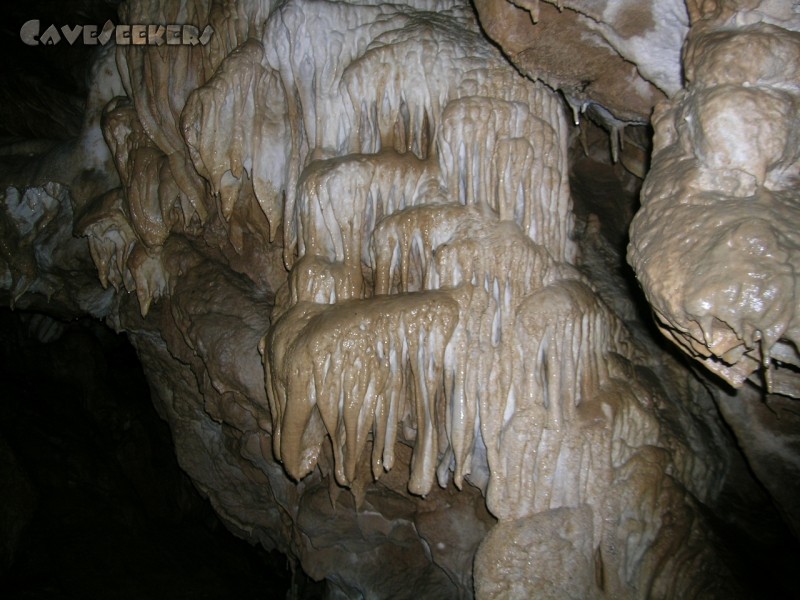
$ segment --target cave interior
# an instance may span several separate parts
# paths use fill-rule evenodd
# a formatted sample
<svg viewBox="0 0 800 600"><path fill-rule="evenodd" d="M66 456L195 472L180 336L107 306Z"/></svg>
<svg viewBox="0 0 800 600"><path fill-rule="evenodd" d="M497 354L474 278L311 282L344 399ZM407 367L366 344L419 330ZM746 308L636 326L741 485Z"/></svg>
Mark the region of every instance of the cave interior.
<svg viewBox="0 0 800 600"><path fill-rule="evenodd" d="M70 3L34 0L4 7L0 101L0 363L4 392L0 401L0 588L14 598L705 598L800 597L800 281L794 269L800 255L800 3L781 0L398 0L82 0ZM188 24L214 32L206 43L165 45L132 42L24 44L20 33L33 18L47 25Z"/></svg>

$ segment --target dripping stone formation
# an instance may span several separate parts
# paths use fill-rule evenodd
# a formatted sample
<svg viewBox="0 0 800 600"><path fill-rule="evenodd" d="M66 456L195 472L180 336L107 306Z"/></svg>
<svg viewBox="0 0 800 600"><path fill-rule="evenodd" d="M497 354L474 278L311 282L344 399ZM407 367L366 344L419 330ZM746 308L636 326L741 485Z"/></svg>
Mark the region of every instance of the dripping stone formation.
<svg viewBox="0 0 800 600"><path fill-rule="evenodd" d="M0 163L3 185L0 297L8 305L66 316L89 314L128 334L142 362L157 408L170 425L180 464L234 534L287 555L334 598L745 598L753 589L719 534L721 523L737 523L738 539L775 540L743 523L765 503L789 540L800 532L798 423L798 247L800 9L791 2L610 1L403 0L399 3L319 0L128 0L118 8L121 24L185 23L212 34L203 44L164 47L107 44L95 49L81 130L75 139L33 154L21 171ZM655 318L633 307L631 285L618 284L620 254L575 207L570 177L578 137L607 130L614 157L604 167L629 182L644 174L646 159L634 156L626 128L643 129L655 107L653 155L627 253ZM570 63L560 52L585 53Z"/></svg>

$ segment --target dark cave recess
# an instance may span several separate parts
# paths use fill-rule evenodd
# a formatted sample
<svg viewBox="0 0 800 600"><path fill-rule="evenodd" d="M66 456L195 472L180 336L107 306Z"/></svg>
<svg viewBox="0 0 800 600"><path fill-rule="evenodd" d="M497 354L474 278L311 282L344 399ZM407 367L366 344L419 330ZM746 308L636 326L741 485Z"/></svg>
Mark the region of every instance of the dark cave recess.
<svg viewBox="0 0 800 600"><path fill-rule="evenodd" d="M0 314L0 377L4 387L0 408L0 480L4 481L0 504L0 593L4 598L137 598L285 598L293 580L287 558L276 552L268 553L232 536L176 463L168 425L157 416L138 360L125 335L117 335L98 322L88 318L64 323L43 315L1 309ZM299 575L295 580L295 597L309 597L314 586Z"/></svg>

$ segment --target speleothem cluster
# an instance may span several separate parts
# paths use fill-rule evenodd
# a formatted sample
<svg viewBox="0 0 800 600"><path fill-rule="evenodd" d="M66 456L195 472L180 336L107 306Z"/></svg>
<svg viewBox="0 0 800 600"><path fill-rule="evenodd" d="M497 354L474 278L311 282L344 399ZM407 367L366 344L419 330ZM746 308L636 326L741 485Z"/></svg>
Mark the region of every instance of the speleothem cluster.
<svg viewBox="0 0 800 600"><path fill-rule="evenodd" d="M714 413L712 393L651 344L643 343L603 297L581 258L569 182L570 113L557 91L521 75L485 37L469 4L456 0L409 0L399 4L330 1L234 2L143 0L122 5L123 22L188 22L215 30L208 45L112 48L98 59L84 132L68 156L70 191L56 184L6 192L4 260L11 300L44 292L129 332L148 374L157 405L171 425L181 463L236 532L287 553L342 597L631 598L735 594L738 590L700 507L717 505L735 452ZM629 254L666 335L736 386L762 372L769 389L791 394L795 379L780 365L796 365L795 237L796 131L796 81L777 65L797 60L797 34L763 22L742 23L689 8L671 29L659 25L648 39L682 39L690 19L707 24L694 30L686 50L688 88L679 92L679 65L642 60L638 101L673 98L657 111L655 152ZM588 91L557 79L579 117L594 110L620 147L622 125L644 119L641 105L595 108ZM647 53L638 31L619 23L621 8L590 28L628 61ZM85 272L89 252L105 291L82 281L62 283L64 271ZM739 70L741 40L764 51ZM598 16L576 2L564 2L576 22ZM549 9L527 2L527 18L543 22ZM498 30L480 1L477 7L491 35ZM505 48L525 73L528 59Z"/></svg>

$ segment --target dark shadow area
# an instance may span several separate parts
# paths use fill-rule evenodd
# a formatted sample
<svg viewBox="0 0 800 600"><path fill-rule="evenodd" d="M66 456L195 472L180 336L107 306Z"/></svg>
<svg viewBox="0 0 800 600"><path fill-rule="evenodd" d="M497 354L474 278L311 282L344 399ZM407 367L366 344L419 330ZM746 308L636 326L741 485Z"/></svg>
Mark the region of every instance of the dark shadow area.
<svg viewBox="0 0 800 600"><path fill-rule="evenodd" d="M102 26L108 20L117 21L118 0L79 0L71 2L62 2L55 0L29 0L25 2L7 3L3 5L0 27L0 48L5 58L0 75L3 84L0 88L0 141L7 143L36 140L66 140L78 136L83 118L84 104L87 93L87 78L92 57L100 46L84 44L81 36L70 43L63 37L54 45L39 44L30 46L22 41L20 31L24 24L33 20L39 20L37 42L52 25L58 30L65 26L71 28L84 25Z"/></svg>
<svg viewBox="0 0 800 600"><path fill-rule="evenodd" d="M286 598L292 579L289 563L281 554L266 552L232 536L177 465L167 424L156 414L137 356L124 335L117 335L100 323L87 319L65 323L34 313L14 313L4 308L0 312L0 374L3 390L0 408L0 591L3 598L90 599L169 599Z"/></svg>

